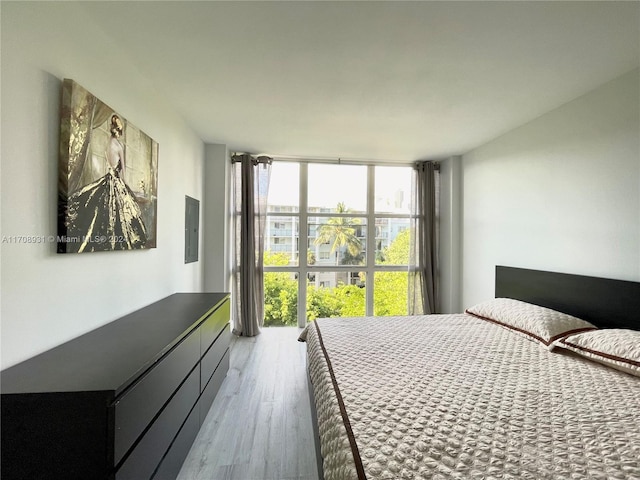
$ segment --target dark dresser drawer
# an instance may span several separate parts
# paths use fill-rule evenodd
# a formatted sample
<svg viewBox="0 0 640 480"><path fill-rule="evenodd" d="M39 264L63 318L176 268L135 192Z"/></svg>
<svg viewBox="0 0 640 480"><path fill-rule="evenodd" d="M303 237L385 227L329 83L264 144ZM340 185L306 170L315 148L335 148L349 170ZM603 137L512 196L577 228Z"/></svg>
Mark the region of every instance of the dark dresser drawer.
<svg viewBox="0 0 640 480"><path fill-rule="evenodd" d="M204 355L201 361L201 371L200 388L202 392L210 379L223 356L229 347L231 336L229 325L227 325Z"/></svg>
<svg viewBox="0 0 640 480"><path fill-rule="evenodd" d="M217 309L204 321L200 328L201 336L201 355L204 355L214 341L229 322L230 316L230 301L225 302Z"/></svg>
<svg viewBox="0 0 640 480"><path fill-rule="evenodd" d="M152 478L154 480L175 480L190 449L198 433L200 426L198 416L198 405L196 405L187 418L180 431Z"/></svg>
<svg viewBox="0 0 640 480"><path fill-rule="evenodd" d="M230 350L227 350L212 376L202 392L199 403L200 405L200 424L203 423L216 396L224 380L229 369L229 364Z"/></svg>
<svg viewBox="0 0 640 480"><path fill-rule="evenodd" d="M167 401L192 368L197 364L200 357L200 340L197 330L189 335L170 352L143 377L120 397L115 402L115 430L114 463L117 465L128 450L154 417Z"/></svg>
<svg viewBox="0 0 640 480"><path fill-rule="evenodd" d="M194 406L199 396L199 380L198 369L195 368L148 430L116 473L116 480L137 480L150 478L153 472L172 442L184 421Z"/></svg>

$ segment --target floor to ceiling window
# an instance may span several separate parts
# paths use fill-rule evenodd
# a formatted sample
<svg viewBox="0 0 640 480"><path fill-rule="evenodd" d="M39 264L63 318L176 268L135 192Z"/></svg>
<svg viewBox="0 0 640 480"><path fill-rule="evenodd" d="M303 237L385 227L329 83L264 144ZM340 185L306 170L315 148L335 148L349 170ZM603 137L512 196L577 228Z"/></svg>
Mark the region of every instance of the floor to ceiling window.
<svg viewBox="0 0 640 480"><path fill-rule="evenodd" d="M383 166L273 161L269 191L267 227L265 233L265 326L294 325L304 326L307 322L321 317L379 315L403 315L407 313L407 280L408 276L410 207L412 170L410 166Z"/></svg>

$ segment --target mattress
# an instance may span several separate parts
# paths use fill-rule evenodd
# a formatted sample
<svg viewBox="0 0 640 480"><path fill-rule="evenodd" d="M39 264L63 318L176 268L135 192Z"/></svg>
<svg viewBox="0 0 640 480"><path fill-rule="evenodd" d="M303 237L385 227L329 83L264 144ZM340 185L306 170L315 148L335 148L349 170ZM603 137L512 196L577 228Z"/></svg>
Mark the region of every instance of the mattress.
<svg viewBox="0 0 640 480"><path fill-rule="evenodd" d="M308 343L308 369L315 398L325 479L486 479L640 479L640 379L558 349L552 351L504 328L466 314L424 316L320 319L308 325L299 339Z"/></svg>

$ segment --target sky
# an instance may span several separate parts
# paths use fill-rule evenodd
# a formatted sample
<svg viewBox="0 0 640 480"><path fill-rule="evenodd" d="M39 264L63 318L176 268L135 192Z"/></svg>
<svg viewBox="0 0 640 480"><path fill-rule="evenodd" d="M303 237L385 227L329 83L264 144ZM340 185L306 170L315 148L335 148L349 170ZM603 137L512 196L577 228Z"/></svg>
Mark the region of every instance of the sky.
<svg viewBox="0 0 640 480"><path fill-rule="evenodd" d="M347 208L357 211L365 212L366 200L367 166L356 165L309 164L308 168L309 184L309 206L335 208L338 202L344 202ZM385 204L387 213L409 213L408 206L410 198L411 178L411 167L376 167L376 180L375 185L377 210ZM272 166L271 178L269 188L269 205L298 205L299 177L299 164L292 162L274 162Z"/></svg>

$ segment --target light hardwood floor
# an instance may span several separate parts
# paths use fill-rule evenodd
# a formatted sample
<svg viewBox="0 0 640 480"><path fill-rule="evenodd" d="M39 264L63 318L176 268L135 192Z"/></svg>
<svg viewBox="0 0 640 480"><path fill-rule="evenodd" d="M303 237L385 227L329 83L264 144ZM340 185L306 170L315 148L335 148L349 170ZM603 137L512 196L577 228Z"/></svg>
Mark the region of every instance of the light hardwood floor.
<svg viewBox="0 0 640 480"><path fill-rule="evenodd" d="M264 328L259 336L234 338L231 345L230 369L179 475L178 480L318 480L306 374L306 344L296 341L301 329L293 327L275 328Z"/></svg>

